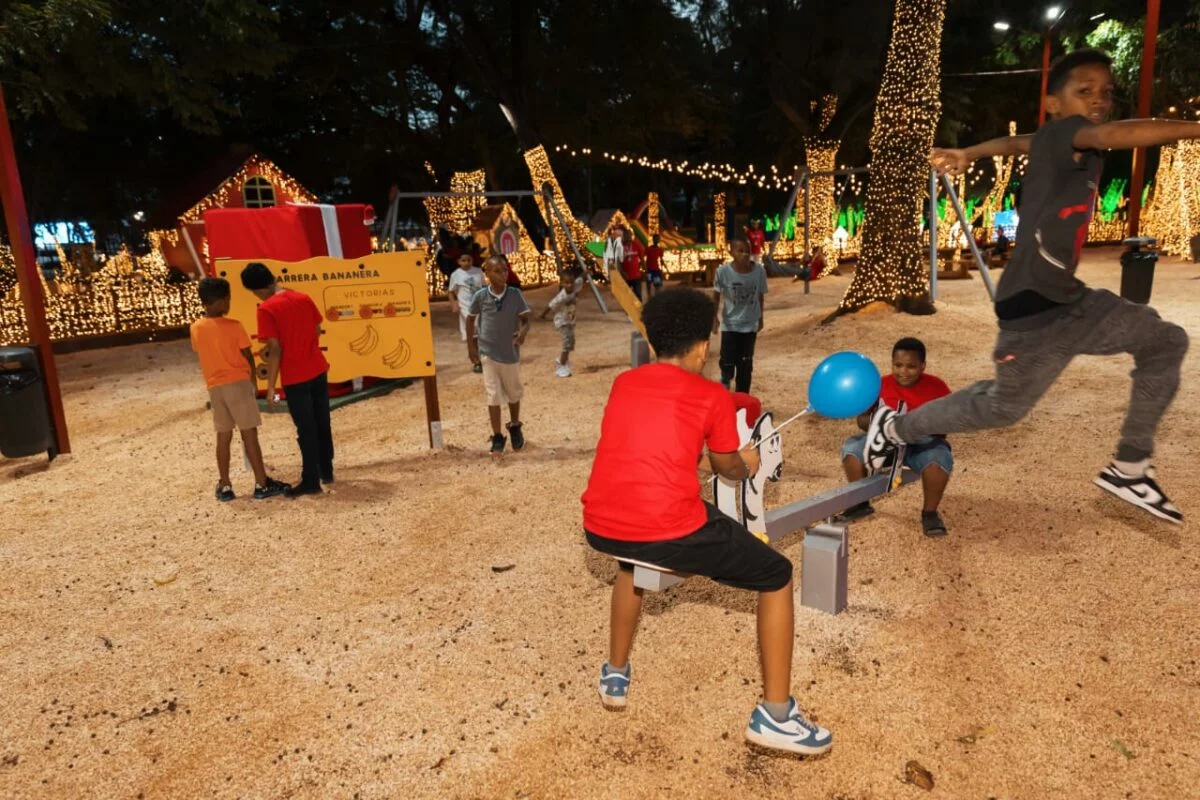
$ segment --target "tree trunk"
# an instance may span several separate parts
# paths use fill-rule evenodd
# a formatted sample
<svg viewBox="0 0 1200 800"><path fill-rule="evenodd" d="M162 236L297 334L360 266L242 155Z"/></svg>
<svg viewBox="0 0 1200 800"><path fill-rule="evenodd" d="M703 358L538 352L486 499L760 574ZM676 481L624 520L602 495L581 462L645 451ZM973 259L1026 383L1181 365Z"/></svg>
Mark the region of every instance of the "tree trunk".
<svg viewBox="0 0 1200 800"><path fill-rule="evenodd" d="M946 0L896 0L892 35L875 111L875 118L870 141L871 171L867 191L862 249L853 281L839 307L839 313L850 313L879 300L911 313L933 313L928 294L928 278L920 241L919 199L928 194L929 155L940 113L940 52Z"/></svg>

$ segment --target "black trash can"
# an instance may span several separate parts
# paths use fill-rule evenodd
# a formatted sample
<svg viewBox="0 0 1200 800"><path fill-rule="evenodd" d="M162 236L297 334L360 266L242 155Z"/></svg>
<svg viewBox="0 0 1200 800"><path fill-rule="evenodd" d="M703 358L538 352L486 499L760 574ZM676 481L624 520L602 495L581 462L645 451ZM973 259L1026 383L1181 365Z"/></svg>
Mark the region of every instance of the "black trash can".
<svg viewBox="0 0 1200 800"><path fill-rule="evenodd" d="M1122 266L1120 292L1121 297L1140 304L1147 304L1150 300L1155 268L1159 253L1152 248L1156 243L1155 239L1147 237L1135 237L1123 240L1128 249L1119 257Z"/></svg>
<svg viewBox="0 0 1200 800"><path fill-rule="evenodd" d="M49 451L52 445L52 435L44 383L41 377L36 350L26 347L0 347L0 454L8 458L26 457Z"/></svg>

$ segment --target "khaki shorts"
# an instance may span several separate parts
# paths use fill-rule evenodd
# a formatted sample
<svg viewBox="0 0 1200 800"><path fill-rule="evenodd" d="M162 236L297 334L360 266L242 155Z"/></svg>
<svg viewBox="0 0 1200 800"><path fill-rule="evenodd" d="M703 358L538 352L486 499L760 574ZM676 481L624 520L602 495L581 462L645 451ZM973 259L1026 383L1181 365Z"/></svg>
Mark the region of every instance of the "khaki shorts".
<svg viewBox="0 0 1200 800"><path fill-rule="evenodd" d="M209 389L215 431L219 433L232 432L235 427L242 431L260 427L261 419L256 397L256 389L252 381L240 381L234 383L217 386Z"/></svg>
<svg viewBox="0 0 1200 800"><path fill-rule="evenodd" d="M484 383L487 395L487 400L490 407L519 402L523 395L523 387L521 380L519 363L504 363L493 361L485 356L481 358L483 371Z"/></svg>

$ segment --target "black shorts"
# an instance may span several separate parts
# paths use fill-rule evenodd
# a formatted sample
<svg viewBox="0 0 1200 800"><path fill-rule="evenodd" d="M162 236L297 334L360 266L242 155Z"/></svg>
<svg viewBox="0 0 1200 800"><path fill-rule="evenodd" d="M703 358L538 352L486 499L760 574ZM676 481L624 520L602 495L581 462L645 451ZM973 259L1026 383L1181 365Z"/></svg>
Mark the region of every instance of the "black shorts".
<svg viewBox="0 0 1200 800"><path fill-rule="evenodd" d="M588 542L593 549L617 558L622 569L631 570L633 565L620 559L626 558L667 568L679 572L708 577L719 583L736 588L760 592L781 590L791 580L793 567L790 560L756 537L740 524L722 513L713 505L706 503L707 521L701 528L684 537L659 541L635 542L616 540L585 531Z"/></svg>

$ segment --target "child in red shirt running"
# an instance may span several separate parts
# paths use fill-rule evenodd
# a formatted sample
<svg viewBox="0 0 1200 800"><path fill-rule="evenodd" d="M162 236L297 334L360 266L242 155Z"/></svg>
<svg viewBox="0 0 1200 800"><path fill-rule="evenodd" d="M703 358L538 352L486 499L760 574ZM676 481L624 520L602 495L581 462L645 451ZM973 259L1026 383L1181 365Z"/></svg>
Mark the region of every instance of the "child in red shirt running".
<svg viewBox="0 0 1200 800"><path fill-rule="evenodd" d="M895 343L892 353L892 373L883 379L878 403L897 411L902 401L911 412L926 403L951 394L951 390L943 380L926 372L926 347L920 340L906 336ZM920 474L924 493L924 504L921 517L923 533L928 536L945 536L948 530L937 511L955 464L950 446L944 436L934 435L908 445L905 451L904 466ZM867 437L865 433L848 438L842 445L842 461L847 479L852 482L868 476L863 457ZM846 520L861 519L875 512L868 501L846 509L842 516ZM875 407L858 417L859 429L866 431Z"/></svg>
<svg viewBox="0 0 1200 800"><path fill-rule="evenodd" d="M621 270L623 276L635 295L641 301L645 301L642 294L643 274L643 257L645 253L645 249L641 243L634 238L632 232L626 228L623 233L623 258Z"/></svg>
<svg viewBox="0 0 1200 800"><path fill-rule="evenodd" d="M590 547L616 558L620 567L612 592L609 654L599 673L599 694L606 707L625 707L631 675L629 656L642 605L642 590L634 588L632 560L713 579L722 584L759 593L757 623L765 698L752 712L745 736L759 746L803 754L823 753L833 745L830 732L806 721L790 693L791 664L794 639L792 563L741 525L702 500L696 465L708 447L704 467L736 482L752 475L758 466L757 450L740 451L733 396L720 385L702 376L717 308L704 293L683 288L658 294L648 301L641 315L658 362L624 372L615 379L604 413L599 441L587 488L582 497L584 527Z"/></svg>
<svg viewBox="0 0 1200 800"><path fill-rule="evenodd" d="M645 249L645 260L647 291L647 298L651 297L658 293L663 285L663 277L661 266L664 251L660 246L660 237L656 233L652 238L651 245Z"/></svg>

